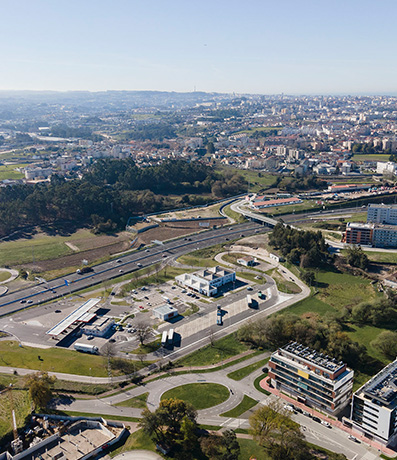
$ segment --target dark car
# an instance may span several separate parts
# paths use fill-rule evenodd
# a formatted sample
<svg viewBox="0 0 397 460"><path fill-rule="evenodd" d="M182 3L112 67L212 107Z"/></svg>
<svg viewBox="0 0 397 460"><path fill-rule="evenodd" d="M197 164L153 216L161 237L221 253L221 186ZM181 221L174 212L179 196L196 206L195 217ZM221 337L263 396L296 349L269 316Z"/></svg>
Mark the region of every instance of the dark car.
<svg viewBox="0 0 397 460"><path fill-rule="evenodd" d="M61 310L57 309L56 311L55 309L55 313L61 313Z"/></svg>
<svg viewBox="0 0 397 460"><path fill-rule="evenodd" d="M313 415L312 420L318 423L321 423L321 419L315 416L314 417Z"/></svg>

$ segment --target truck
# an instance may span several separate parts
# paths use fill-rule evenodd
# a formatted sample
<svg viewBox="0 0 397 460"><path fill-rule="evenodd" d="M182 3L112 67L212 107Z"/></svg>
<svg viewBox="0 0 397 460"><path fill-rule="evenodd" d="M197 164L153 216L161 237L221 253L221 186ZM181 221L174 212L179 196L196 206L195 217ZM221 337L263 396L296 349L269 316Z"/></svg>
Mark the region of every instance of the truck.
<svg viewBox="0 0 397 460"><path fill-rule="evenodd" d="M161 342L161 346L163 346L164 347L167 343L167 338L168 334L167 331L163 331L162 336Z"/></svg>
<svg viewBox="0 0 397 460"><path fill-rule="evenodd" d="M74 349L77 351L94 354L98 354L98 352L99 350L97 346L87 344L79 343L75 343L74 345Z"/></svg>
<svg viewBox="0 0 397 460"><path fill-rule="evenodd" d="M164 296L161 297L169 304L171 304L172 303L170 299L168 297Z"/></svg>
<svg viewBox="0 0 397 460"><path fill-rule="evenodd" d="M247 295L247 297L246 298L248 307L252 307L253 305L253 303L251 295Z"/></svg>
<svg viewBox="0 0 397 460"><path fill-rule="evenodd" d="M174 341L174 329L170 329L168 332L168 344L172 345Z"/></svg>
<svg viewBox="0 0 397 460"><path fill-rule="evenodd" d="M80 268L82 269L77 269L76 272L78 274L83 274L88 273L93 271L93 268L91 267L86 266L84 267Z"/></svg>

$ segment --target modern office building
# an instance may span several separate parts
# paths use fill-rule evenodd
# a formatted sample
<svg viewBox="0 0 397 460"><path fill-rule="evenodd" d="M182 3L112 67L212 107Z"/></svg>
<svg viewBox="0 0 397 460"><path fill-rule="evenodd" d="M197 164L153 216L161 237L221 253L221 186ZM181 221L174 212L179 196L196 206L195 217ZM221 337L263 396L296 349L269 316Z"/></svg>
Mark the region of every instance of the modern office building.
<svg viewBox="0 0 397 460"><path fill-rule="evenodd" d="M387 366L355 392L353 396L351 414L351 418L354 428L365 434L368 438L377 440L385 444L389 444L395 442L397 438L397 359Z"/></svg>
<svg viewBox="0 0 397 460"><path fill-rule="evenodd" d="M219 287L228 283L236 281L236 276L235 272L224 269L218 266L207 268L208 269L201 270L191 274L183 274L175 277L176 282L182 286L191 289L208 296L216 295Z"/></svg>
<svg viewBox="0 0 397 460"><path fill-rule="evenodd" d="M351 400L354 371L348 368L346 364L336 360L296 342L292 342L280 348L272 354L269 363L269 376L273 385L278 389L297 397L301 401L310 406L314 406L331 414L339 413Z"/></svg>
<svg viewBox="0 0 397 460"><path fill-rule="evenodd" d="M393 225L397 225L397 205L373 204L368 205L367 218L367 222L377 223L384 224Z"/></svg>

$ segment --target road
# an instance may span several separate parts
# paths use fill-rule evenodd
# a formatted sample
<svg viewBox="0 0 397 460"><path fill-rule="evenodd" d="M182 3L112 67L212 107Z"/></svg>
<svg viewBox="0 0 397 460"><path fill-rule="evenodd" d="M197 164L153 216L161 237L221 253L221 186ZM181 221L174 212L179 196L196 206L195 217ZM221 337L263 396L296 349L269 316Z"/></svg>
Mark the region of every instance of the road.
<svg viewBox="0 0 397 460"><path fill-rule="evenodd" d="M228 377L231 372L238 369L262 360L269 356L268 352L261 355L250 358L245 361L214 372L177 375L168 377L150 382L122 393L111 396L89 400L67 400L59 401L56 406L59 410L82 412L115 416L140 417L142 409L123 407L115 405L146 392L150 393L147 400L148 408L153 411L157 408L163 394L167 391L180 385L208 382L221 384L229 388L229 396L227 400L216 406L198 411L198 422L201 424L219 426L223 428L249 428L248 418L255 408L251 409L237 418L231 418L220 415L237 406L246 394L261 404L266 404L278 398L272 395L267 396L255 389L253 382L263 372L260 368L238 382ZM343 453L351 460L373 460L379 457L376 451L364 444L349 440L347 433L335 427L329 428L301 414L296 414L292 417L302 426L303 433L308 441L335 452Z"/></svg>
<svg viewBox="0 0 397 460"><path fill-rule="evenodd" d="M156 245L150 248L140 250L107 262L94 266L94 272L81 275L74 273L18 291L10 293L0 297L0 316L8 315L17 311L55 299L120 276L161 262L165 262L169 256L178 257L184 254L230 240L238 238L242 235L249 236L264 230L264 226L251 222L210 230L183 238L172 240L160 245Z"/></svg>

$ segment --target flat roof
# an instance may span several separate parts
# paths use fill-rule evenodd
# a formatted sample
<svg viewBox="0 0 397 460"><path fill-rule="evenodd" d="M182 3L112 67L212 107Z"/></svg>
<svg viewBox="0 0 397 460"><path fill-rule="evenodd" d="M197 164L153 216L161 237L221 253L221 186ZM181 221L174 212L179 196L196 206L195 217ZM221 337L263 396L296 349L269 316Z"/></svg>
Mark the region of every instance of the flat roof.
<svg viewBox="0 0 397 460"><path fill-rule="evenodd" d="M163 315L172 312L177 312L178 310L174 307L170 305L163 305L153 309L153 312L155 312Z"/></svg>
<svg viewBox="0 0 397 460"><path fill-rule="evenodd" d="M363 392L369 399L378 401L380 403L385 406L397 405L397 359L383 369L357 391L356 394Z"/></svg>
<svg viewBox="0 0 397 460"><path fill-rule="evenodd" d="M88 311L99 303L100 299L93 298L95 299L90 299L83 304L62 320L52 328L45 333L49 335L57 336L66 330L70 326L77 321L84 319L85 322L86 315Z"/></svg>
<svg viewBox="0 0 397 460"><path fill-rule="evenodd" d="M310 348L296 342L292 342L280 348L280 350L288 352L293 355L311 363L315 365L323 368L333 373L334 373L341 369L346 364L341 361L337 361L327 355L324 355Z"/></svg>

